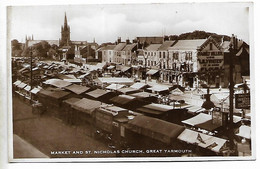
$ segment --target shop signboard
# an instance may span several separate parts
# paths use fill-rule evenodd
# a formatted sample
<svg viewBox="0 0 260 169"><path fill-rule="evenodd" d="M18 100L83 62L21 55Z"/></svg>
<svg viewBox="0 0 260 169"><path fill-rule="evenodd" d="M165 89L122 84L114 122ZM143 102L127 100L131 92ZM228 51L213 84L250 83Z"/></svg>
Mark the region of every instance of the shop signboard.
<svg viewBox="0 0 260 169"><path fill-rule="evenodd" d="M245 93L243 94L235 94L235 108L240 109L249 109L250 107L250 93Z"/></svg>

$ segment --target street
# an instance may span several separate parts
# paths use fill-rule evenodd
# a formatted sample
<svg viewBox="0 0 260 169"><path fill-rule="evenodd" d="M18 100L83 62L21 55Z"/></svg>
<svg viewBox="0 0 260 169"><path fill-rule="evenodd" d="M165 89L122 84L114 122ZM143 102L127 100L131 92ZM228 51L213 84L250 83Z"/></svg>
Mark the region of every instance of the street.
<svg viewBox="0 0 260 169"><path fill-rule="evenodd" d="M25 140L36 148L41 152L47 156L54 158L71 158L76 157L74 158L101 157L112 157L116 154L95 154L85 153L91 151L91 152L101 150L111 150L103 143L99 142L95 140L89 136L90 134L88 130L82 127L69 126L65 124L60 120L46 115L39 116L32 114L32 110L30 106L24 103L19 99L13 96L13 133ZM79 151L77 152L83 151L84 153L72 153L68 154L56 153L52 153L55 151ZM18 158L22 155L17 152L22 152L14 148L14 158ZM18 146L22 146L22 144Z"/></svg>

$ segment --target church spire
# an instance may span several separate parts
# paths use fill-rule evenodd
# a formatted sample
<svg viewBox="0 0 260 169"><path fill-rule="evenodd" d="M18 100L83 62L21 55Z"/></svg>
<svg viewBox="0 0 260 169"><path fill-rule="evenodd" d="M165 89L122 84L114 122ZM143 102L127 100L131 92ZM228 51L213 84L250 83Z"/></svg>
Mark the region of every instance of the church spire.
<svg viewBox="0 0 260 169"><path fill-rule="evenodd" d="M66 12L65 12L64 25L64 27L67 27L67 21Z"/></svg>

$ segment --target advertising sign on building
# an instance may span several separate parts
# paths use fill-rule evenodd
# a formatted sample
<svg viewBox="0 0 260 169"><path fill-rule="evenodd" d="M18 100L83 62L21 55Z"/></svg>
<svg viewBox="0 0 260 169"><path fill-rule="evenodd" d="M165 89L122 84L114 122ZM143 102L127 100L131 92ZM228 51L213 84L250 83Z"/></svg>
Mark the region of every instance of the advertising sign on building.
<svg viewBox="0 0 260 169"><path fill-rule="evenodd" d="M246 93L244 94L235 94L235 108L240 109L249 109L250 107L250 93Z"/></svg>

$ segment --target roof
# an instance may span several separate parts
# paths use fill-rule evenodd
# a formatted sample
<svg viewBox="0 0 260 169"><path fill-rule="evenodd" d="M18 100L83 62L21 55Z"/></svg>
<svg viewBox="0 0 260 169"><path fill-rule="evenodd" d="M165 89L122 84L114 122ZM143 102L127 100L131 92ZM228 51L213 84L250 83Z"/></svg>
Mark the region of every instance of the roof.
<svg viewBox="0 0 260 169"><path fill-rule="evenodd" d="M204 113L201 113L189 119L182 121L182 123L187 124L193 126L195 126L199 124L204 123L208 121L212 120L212 116Z"/></svg>
<svg viewBox="0 0 260 169"><path fill-rule="evenodd" d="M124 93L125 95L126 93L138 91L140 89L137 89L129 87L127 88L122 88L117 91Z"/></svg>
<svg viewBox="0 0 260 169"><path fill-rule="evenodd" d="M251 139L251 127L244 125L243 125L239 127L239 133L235 135L245 138L250 139Z"/></svg>
<svg viewBox="0 0 260 169"><path fill-rule="evenodd" d="M58 79L48 79L50 80L46 80L46 81L42 83L47 84L60 88L62 88L70 85L73 83L70 83L70 82Z"/></svg>
<svg viewBox="0 0 260 169"><path fill-rule="evenodd" d="M149 46L144 49L147 51L158 51L158 50L162 44L150 44Z"/></svg>
<svg viewBox="0 0 260 169"><path fill-rule="evenodd" d="M146 88L149 90L156 91L157 92L169 90L169 87L164 85L158 85L160 84L156 85L155 85L150 88Z"/></svg>
<svg viewBox="0 0 260 169"><path fill-rule="evenodd" d="M141 115L137 116L133 119L129 121L129 125L131 130L140 134L142 134L146 136L151 137L154 139L170 144L171 143L171 139L177 138L179 135L185 128L182 126L168 122L154 118L149 117Z"/></svg>
<svg viewBox="0 0 260 169"><path fill-rule="evenodd" d="M106 89L115 90L117 90L122 88L126 85L116 84L110 84L110 85L106 87Z"/></svg>
<svg viewBox="0 0 260 169"><path fill-rule="evenodd" d="M101 105L101 102L92 100L85 98L82 99L72 104L72 107L77 110L84 112L88 114L90 114L97 108Z"/></svg>
<svg viewBox="0 0 260 169"><path fill-rule="evenodd" d="M121 111L121 113L124 112L128 112L128 110L117 106L112 106L114 105L110 106L112 105L101 105L100 108L100 110L102 110L108 113L113 115L114 116L118 115Z"/></svg>
<svg viewBox="0 0 260 169"><path fill-rule="evenodd" d="M116 78L117 77L112 77L110 78L98 78L98 80L102 83L106 83L110 84L115 83L119 84L119 83L123 84L127 84L131 83L130 84L134 83L133 79L125 78L121 77L123 78L120 77Z"/></svg>
<svg viewBox="0 0 260 169"><path fill-rule="evenodd" d="M144 83L136 82L138 83L135 83L129 87L136 89L140 89L148 85Z"/></svg>
<svg viewBox="0 0 260 169"><path fill-rule="evenodd" d="M192 40L178 40L176 44L174 46L170 47L169 46L169 50L195 50L199 47L204 43L205 43L207 39L196 39Z"/></svg>
<svg viewBox="0 0 260 169"><path fill-rule="evenodd" d="M85 92L91 88L88 87L74 84L66 87L64 88L68 90L69 90L74 93L79 94L81 94Z"/></svg>
<svg viewBox="0 0 260 169"><path fill-rule="evenodd" d="M111 93L108 91L100 89L96 89L96 90L91 91L87 93L86 94L95 98L98 98L106 94Z"/></svg>
<svg viewBox="0 0 260 169"><path fill-rule="evenodd" d="M20 88L24 88L27 84L26 84L22 82L16 87Z"/></svg>
<svg viewBox="0 0 260 169"><path fill-rule="evenodd" d="M80 100L82 99L76 98L70 98L68 99L63 101L63 102L68 104L71 105Z"/></svg>
<svg viewBox="0 0 260 169"><path fill-rule="evenodd" d="M24 89L24 90L29 91L31 90L31 86L27 85Z"/></svg>
<svg viewBox="0 0 260 169"><path fill-rule="evenodd" d="M139 98L145 98L152 97L156 96L156 94L145 92L138 92L140 93L129 94L132 96Z"/></svg>
<svg viewBox="0 0 260 169"><path fill-rule="evenodd" d="M144 43L145 42L149 44L151 43L155 44L158 43L156 44L160 43L164 43L163 42L164 37L161 37L152 36L148 37L139 37L135 38L141 43Z"/></svg>
<svg viewBox="0 0 260 169"><path fill-rule="evenodd" d="M158 51L164 51L169 50L167 49L173 45L175 41L166 41L164 42L163 43L158 49Z"/></svg>
<svg viewBox="0 0 260 169"><path fill-rule="evenodd" d="M42 89L37 88L33 88L31 91L31 93L36 94Z"/></svg>
<svg viewBox="0 0 260 169"><path fill-rule="evenodd" d="M117 46L115 45L108 45L104 47L100 50L115 50L113 49Z"/></svg>
<svg viewBox="0 0 260 169"><path fill-rule="evenodd" d="M172 110L174 108L171 106L166 105L151 103L153 104L150 104L143 106L139 108L137 108L137 112L138 111L148 114L157 115L161 115L168 111Z"/></svg>
<svg viewBox="0 0 260 169"><path fill-rule="evenodd" d="M224 53L225 52L229 52L229 49L230 41L223 41L225 42L221 43L221 45L220 45Z"/></svg>
<svg viewBox="0 0 260 169"><path fill-rule="evenodd" d="M136 45L137 47L137 43L132 43L134 44L128 44L124 47L123 51L131 51Z"/></svg>
<svg viewBox="0 0 260 169"><path fill-rule="evenodd" d="M109 100L112 101L114 103L119 103L117 104L123 105L128 103L135 99L135 97L127 95L118 95L120 96L116 96Z"/></svg>
<svg viewBox="0 0 260 169"><path fill-rule="evenodd" d="M18 80L12 84L16 85L14 86L17 86L21 83L23 83L19 80Z"/></svg>
<svg viewBox="0 0 260 169"><path fill-rule="evenodd" d="M179 140L186 142L190 144L194 144L199 146L203 148L205 148L218 153L220 152L222 147L224 146L227 141L228 140L220 138L212 136L211 136L188 129L185 129L178 137Z"/></svg>
<svg viewBox="0 0 260 169"><path fill-rule="evenodd" d="M116 51L121 51L126 45L126 43L120 43L116 45L114 49Z"/></svg>
<svg viewBox="0 0 260 169"><path fill-rule="evenodd" d="M70 94L70 92L66 92L61 90L49 91L51 90L40 90L38 93L41 95L43 95L57 99L63 98L64 97Z"/></svg>
<svg viewBox="0 0 260 169"><path fill-rule="evenodd" d="M131 70L131 67L123 66L121 70L121 72L125 72L129 70L130 68Z"/></svg>
<svg viewBox="0 0 260 169"><path fill-rule="evenodd" d="M81 83L82 82L81 79L64 79L64 81L71 83Z"/></svg>
<svg viewBox="0 0 260 169"><path fill-rule="evenodd" d="M145 74L149 75L153 75L159 71L160 70L153 69L151 69Z"/></svg>

